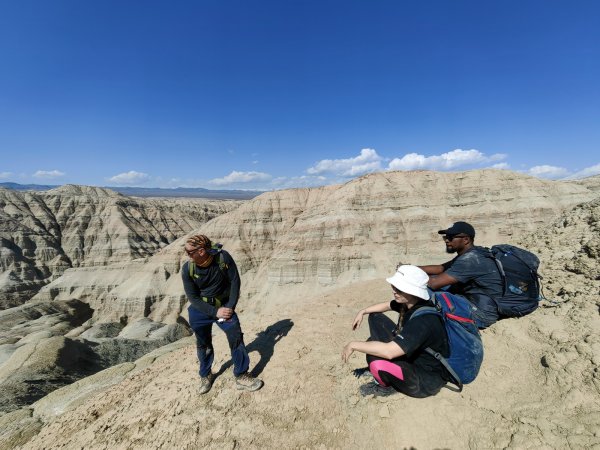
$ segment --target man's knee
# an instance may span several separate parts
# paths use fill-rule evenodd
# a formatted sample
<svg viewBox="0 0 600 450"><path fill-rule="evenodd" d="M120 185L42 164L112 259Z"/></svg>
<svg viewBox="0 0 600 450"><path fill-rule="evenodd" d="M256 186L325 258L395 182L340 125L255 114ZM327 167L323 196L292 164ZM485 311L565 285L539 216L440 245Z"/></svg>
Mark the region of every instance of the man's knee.
<svg viewBox="0 0 600 450"><path fill-rule="evenodd" d="M229 346L232 351L237 348L241 345L243 344L243 334L240 329L240 331L234 331L236 332L227 333L227 337L229 345Z"/></svg>
<svg viewBox="0 0 600 450"><path fill-rule="evenodd" d="M209 342L201 341L197 339L196 342L196 349L206 351L212 349L212 344Z"/></svg>
<svg viewBox="0 0 600 450"><path fill-rule="evenodd" d="M194 335L196 340L196 347L199 349L204 348L202 349L210 348L212 345L212 337L210 331L207 333L203 330L199 330L199 332L194 331Z"/></svg>

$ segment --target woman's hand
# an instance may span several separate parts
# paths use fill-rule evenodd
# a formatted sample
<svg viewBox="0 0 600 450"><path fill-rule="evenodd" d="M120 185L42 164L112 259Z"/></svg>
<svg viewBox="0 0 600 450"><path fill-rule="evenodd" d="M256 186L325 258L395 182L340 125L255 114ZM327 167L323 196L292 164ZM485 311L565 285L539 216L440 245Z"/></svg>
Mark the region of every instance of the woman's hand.
<svg viewBox="0 0 600 450"><path fill-rule="evenodd" d="M349 358L354 351L353 344L353 342L349 342L343 349L342 354L342 362L347 363Z"/></svg>
<svg viewBox="0 0 600 450"><path fill-rule="evenodd" d="M362 311L359 311L354 320L352 324L352 330L355 330L360 327L361 324L363 319L364 311L365 310L360 310Z"/></svg>

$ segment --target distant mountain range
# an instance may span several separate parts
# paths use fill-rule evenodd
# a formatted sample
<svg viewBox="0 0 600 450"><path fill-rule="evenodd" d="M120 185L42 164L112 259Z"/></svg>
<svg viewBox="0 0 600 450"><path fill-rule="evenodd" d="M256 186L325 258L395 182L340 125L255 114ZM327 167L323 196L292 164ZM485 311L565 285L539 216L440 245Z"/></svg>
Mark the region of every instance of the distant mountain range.
<svg viewBox="0 0 600 450"><path fill-rule="evenodd" d="M262 191L224 190L212 190L201 188L172 188L174 189L160 188L126 187L120 187L102 186L127 196L148 197L176 197L195 198L218 199L227 199L246 200L251 199L262 193ZM4 188L21 191L31 190L38 191L45 191L59 187L59 185L49 185L21 184L10 182L1 182L0 188Z"/></svg>

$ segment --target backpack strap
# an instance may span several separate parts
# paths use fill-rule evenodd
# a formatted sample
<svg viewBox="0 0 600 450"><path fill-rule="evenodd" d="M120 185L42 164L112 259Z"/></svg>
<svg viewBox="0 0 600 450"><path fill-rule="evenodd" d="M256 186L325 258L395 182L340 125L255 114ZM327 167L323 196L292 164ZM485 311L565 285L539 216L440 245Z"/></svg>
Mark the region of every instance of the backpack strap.
<svg viewBox="0 0 600 450"><path fill-rule="evenodd" d="M189 262L188 260L188 273L189 277L193 280L195 278L199 278L199 275L196 274L196 264L194 261L190 260Z"/></svg>
<svg viewBox="0 0 600 450"><path fill-rule="evenodd" d="M425 347L424 351L435 358L437 360L444 366L452 378L454 380L450 381L457 386L457 389L450 389L460 393L463 389L463 384L459 377L454 370L450 365L447 359L438 352L435 351L429 347ZM415 311L411 316L409 320L417 316L427 314L437 314L444 322L443 313L434 306L424 306Z"/></svg>
<svg viewBox="0 0 600 450"><path fill-rule="evenodd" d="M498 270L500 276L502 280L502 297L506 296L506 284L507 286L506 275L503 266L501 262L495 255L493 250L489 248L485 247L476 246L474 249L484 256L493 260ZM492 300L496 300L492 298Z"/></svg>
<svg viewBox="0 0 600 450"><path fill-rule="evenodd" d="M457 386L456 392L461 392L463 388L463 384L459 377L451 366L446 358L442 356L439 352L435 352L434 350L429 347L427 347L423 350L432 356L442 364L446 369L452 378L452 382Z"/></svg>
<svg viewBox="0 0 600 450"><path fill-rule="evenodd" d="M220 249L218 252L218 257L219 267L224 274L227 275L227 271L229 267L226 263L224 259L223 253L222 253Z"/></svg>

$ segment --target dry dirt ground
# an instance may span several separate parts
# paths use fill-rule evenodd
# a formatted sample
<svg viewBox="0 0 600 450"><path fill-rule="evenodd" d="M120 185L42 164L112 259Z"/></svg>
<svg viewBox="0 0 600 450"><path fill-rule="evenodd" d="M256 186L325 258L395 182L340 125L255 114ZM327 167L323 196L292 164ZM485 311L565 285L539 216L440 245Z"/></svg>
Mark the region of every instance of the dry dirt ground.
<svg viewBox="0 0 600 450"><path fill-rule="evenodd" d="M368 381L354 377L351 370L365 365L362 353L353 355L349 364L341 363L341 349L348 340L367 338L366 320L359 331L351 332L351 322L359 308L391 297L389 286L383 279L354 284L325 295L310 293L293 301L283 297L259 313L246 304L240 314L255 373L265 381L264 389L254 393L236 391L224 334L215 328L215 370L220 372L212 390L204 396L196 394L198 381L194 342L189 337L185 346L156 358L152 364L124 376L122 381L91 396L79 406L53 418L27 441L26 431L10 435L0 432L0 445L31 449L69 448L80 449L313 448L419 448L600 448L600 332L596 294L557 304L545 303L538 311L523 319L502 321L483 333L486 355L479 377L459 394L444 388L438 396L417 400L397 394L388 397L362 396L359 388Z"/></svg>

